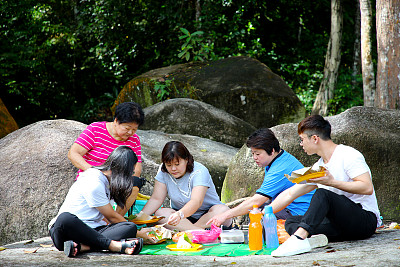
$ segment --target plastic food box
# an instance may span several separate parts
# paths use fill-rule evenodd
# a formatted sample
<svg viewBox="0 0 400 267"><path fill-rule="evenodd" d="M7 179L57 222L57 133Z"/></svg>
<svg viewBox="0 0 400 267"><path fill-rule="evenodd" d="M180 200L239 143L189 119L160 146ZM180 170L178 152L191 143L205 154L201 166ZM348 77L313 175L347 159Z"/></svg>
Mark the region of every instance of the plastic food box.
<svg viewBox="0 0 400 267"><path fill-rule="evenodd" d="M234 229L230 230L225 230L220 233L221 243L230 244L244 243L244 235L243 231L237 229Z"/></svg>

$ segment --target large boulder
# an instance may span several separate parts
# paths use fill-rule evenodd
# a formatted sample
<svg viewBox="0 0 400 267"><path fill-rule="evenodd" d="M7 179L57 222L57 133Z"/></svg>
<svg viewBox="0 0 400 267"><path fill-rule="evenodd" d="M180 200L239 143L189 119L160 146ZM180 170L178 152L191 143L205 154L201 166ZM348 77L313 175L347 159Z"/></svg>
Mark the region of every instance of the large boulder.
<svg viewBox="0 0 400 267"><path fill-rule="evenodd" d="M67 158L67 153L69 148L85 126L83 123L61 120L43 121L32 124L11 133L0 140L0 163L2 170L0 177L0 244L13 241L47 235L47 224L57 212L66 195L67 191L74 181L75 173L73 166Z"/></svg>
<svg viewBox="0 0 400 267"><path fill-rule="evenodd" d="M2 169L0 177L0 245L18 240L34 238L41 236L48 235L47 224L56 214L74 180L77 169L71 164L67 157L67 152L75 140L87 125L78 122L67 120L54 120L50 121L42 121L32 124L13 132L0 140L0 165ZM230 158L237 152L235 148L216 142L194 136L168 135L160 132L146 131L137 131L142 141L143 167L142 176L149 181L141 191L145 194L151 194L154 182L154 177L158 169L160 161L161 150L165 143L171 140L182 140L194 156L195 160L201 162L208 167L220 191Z"/></svg>
<svg viewBox="0 0 400 267"><path fill-rule="evenodd" d="M241 147L249 135L257 129L254 126L226 112L208 104L188 98L175 98L158 103L144 109L145 117L145 124L141 126L141 130L154 130L167 133L180 134L187 134L202 137L236 147Z"/></svg>
<svg viewBox="0 0 400 267"><path fill-rule="evenodd" d="M1 99L0 97L0 138L1 138L14 131L18 129L19 128L16 122L9 112L8 110Z"/></svg>
<svg viewBox="0 0 400 267"><path fill-rule="evenodd" d="M379 208L384 219L400 220L400 190L400 175L398 171L400 164L400 157L397 155L400 150L400 111L396 110L385 110L376 108L358 107L354 107L338 115L326 118L332 124L332 138L334 142L352 146L361 152L364 156L371 170L375 190L378 201ZM262 183L263 173L254 163L247 147L242 147L232 161L229 166L221 195L222 199L227 202L231 201L235 199L253 195ZM299 145L299 139L297 133L297 124L293 123L274 126L272 129L280 142L282 148L295 156L306 166L310 166L318 160L318 156L308 156Z"/></svg>
<svg viewBox="0 0 400 267"><path fill-rule="evenodd" d="M215 61L190 63L152 70L133 79L123 88L114 104L114 109L120 102L133 101L138 102L147 107L156 102L156 96L159 92L154 88L154 81L159 82L169 80L173 81L170 87L163 87L170 92L170 97L178 97L182 95L203 101L238 117L258 128L267 127L290 122L297 122L305 117L305 109L293 91L280 77L272 72L266 65L255 59L239 56Z"/></svg>

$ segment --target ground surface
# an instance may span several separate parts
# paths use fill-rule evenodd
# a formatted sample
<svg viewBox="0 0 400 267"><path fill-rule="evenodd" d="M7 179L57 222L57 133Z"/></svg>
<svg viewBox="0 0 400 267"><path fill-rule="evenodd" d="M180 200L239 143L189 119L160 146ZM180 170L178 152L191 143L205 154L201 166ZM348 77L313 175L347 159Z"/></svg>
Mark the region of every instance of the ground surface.
<svg viewBox="0 0 400 267"><path fill-rule="evenodd" d="M133 256L110 253L92 253L82 254L75 258L68 258L61 252L57 251L54 247L46 247L52 244L49 237L40 238L30 243L26 241L19 242L3 246L7 249L0 251L0 266L104 266L218 266L293 266L400 266L400 230L380 230L371 238L366 240L347 242L329 243L327 247L316 249L309 253L285 258L274 258L270 256L217 257L207 256L187 256L155 255L143 255Z"/></svg>

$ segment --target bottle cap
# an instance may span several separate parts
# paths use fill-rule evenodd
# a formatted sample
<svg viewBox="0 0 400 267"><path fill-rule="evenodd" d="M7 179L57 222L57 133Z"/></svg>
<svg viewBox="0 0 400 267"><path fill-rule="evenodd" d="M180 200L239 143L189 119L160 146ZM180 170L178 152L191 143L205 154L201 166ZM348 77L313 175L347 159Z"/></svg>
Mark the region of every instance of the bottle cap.
<svg viewBox="0 0 400 267"><path fill-rule="evenodd" d="M253 205L253 209L257 209L258 207L258 205Z"/></svg>
<svg viewBox="0 0 400 267"><path fill-rule="evenodd" d="M273 211L272 206L269 205L265 207L265 213L273 213Z"/></svg>

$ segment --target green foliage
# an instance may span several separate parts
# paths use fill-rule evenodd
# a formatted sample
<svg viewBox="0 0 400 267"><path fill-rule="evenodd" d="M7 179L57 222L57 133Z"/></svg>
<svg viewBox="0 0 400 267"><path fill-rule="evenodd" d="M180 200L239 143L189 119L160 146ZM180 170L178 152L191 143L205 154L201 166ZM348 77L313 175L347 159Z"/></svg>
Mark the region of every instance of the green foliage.
<svg viewBox="0 0 400 267"><path fill-rule="evenodd" d="M179 40L185 39L181 47L181 52L177 56L182 59L184 58L187 62L191 58L195 61L203 61L208 59L210 54L214 57L212 49L208 44L204 42L204 38L202 37L204 33L203 31L197 31L191 34L188 30L184 28L180 28L183 35L179 36Z"/></svg>
<svg viewBox="0 0 400 267"><path fill-rule="evenodd" d="M111 100L127 81L138 75L153 69L189 61L216 60L232 56L250 56L263 62L286 81L310 110L320 83L330 28L330 0L308 1L293 0L265 1L249 0L227 1L207 0L201 1L201 16L196 20L196 1L118 0L56 1L4 0L0 2L0 97L21 127L41 119L66 118L87 122L106 116ZM350 65L352 60L354 7L349 2L345 7L345 28L343 44L342 66ZM341 88L332 104L332 112L337 112L356 102L353 94L349 99L348 72L341 71L339 79ZM155 83L155 89L160 100L169 98L196 95L196 88L187 88L182 92L177 92L173 80Z"/></svg>
<svg viewBox="0 0 400 267"><path fill-rule="evenodd" d="M356 84L352 83L353 79L350 68L344 69L342 68L337 82L337 86L334 93L334 98L328 102L329 111L328 109L328 115L333 115L338 114L354 106L362 106L363 104L362 76L360 75L355 78Z"/></svg>

